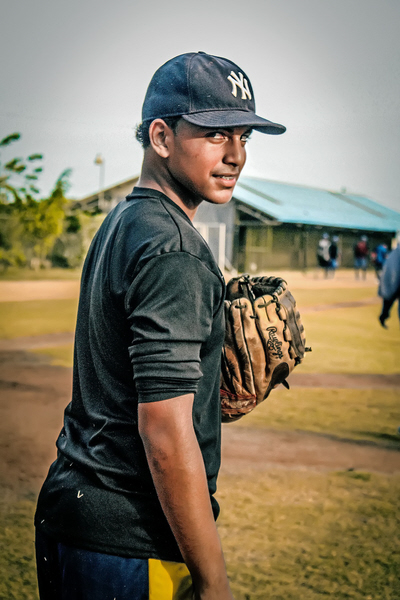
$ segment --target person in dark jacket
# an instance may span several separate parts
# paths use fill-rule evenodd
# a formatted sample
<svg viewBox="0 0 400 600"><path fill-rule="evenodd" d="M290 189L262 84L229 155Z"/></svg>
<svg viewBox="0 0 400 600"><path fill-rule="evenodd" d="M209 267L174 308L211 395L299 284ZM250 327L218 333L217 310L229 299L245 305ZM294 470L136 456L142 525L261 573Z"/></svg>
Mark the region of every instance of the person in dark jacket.
<svg viewBox="0 0 400 600"><path fill-rule="evenodd" d="M398 243L397 247L388 255L381 275L378 292L383 301L381 313L379 317L379 321L384 328L387 328L386 321L389 317L391 308L395 301L398 300L398 306L399 322L400 320L400 243Z"/></svg>
<svg viewBox="0 0 400 600"><path fill-rule="evenodd" d="M374 266L377 278L379 281L389 252L387 244L381 243L376 246L371 254L371 258Z"/></svg>
<svg viewBox="0 0 400 600"><path fill-rule="evenodd" d="M338 247L339 237L335 235L333 235L331 241L329 248L329 273L333 279L335 275L336 269L338 268L340 256L339 251L339 245Z"/></svg>

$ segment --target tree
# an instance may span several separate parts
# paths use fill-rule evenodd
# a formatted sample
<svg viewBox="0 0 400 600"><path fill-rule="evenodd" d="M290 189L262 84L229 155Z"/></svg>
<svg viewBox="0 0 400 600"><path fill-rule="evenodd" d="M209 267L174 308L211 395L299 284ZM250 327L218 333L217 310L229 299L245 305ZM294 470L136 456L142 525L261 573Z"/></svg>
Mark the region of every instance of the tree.
<svg viewBox="0 0 400 600"><path fill-rule="evenodd" d="M58 179L53 190L47 199L36 200L30 197L19 207L20 219L22 226L22 231L23 245L28 259L31 264L36 263L43 266L49 253L50 253L57 238L63 232L63 224L65 217L65 209L67 202L65 195L69 187L69 177L72 172L68 169L63 172Z"/></svg>
<svg viewBox="0 0 400 600"><path fill-rule="evenodd" d="M13 202L19 203L30 197L35 197L39 194L39 190L36 185L39 175L43 170L42 166L37 163L43 159L43 154L32 154L25 159L17 157L10 160L4 163L0 160L0 203L5 204ZM0 152L14 142L18 141L21 137L20 133L13 133L0 140Z"/></svg>
<svg viewBox="0 0 400 600"><path fill-rule="evenodd" d="M27 263L31 266L44 266L48 255L51 251L58 236L62 233L65 216L65 209L67 202L66 195L69 185L70 170L65 170L57 180L53 190L48 198L40 199L37 182L44 167L37 163L43 159L42 154L32 154L25 159L19 157L6 161L0 161L0 264L5 268L12 265L19 265ZM0 152L21 138L20 133L12 133L0 141Z"/></svg>

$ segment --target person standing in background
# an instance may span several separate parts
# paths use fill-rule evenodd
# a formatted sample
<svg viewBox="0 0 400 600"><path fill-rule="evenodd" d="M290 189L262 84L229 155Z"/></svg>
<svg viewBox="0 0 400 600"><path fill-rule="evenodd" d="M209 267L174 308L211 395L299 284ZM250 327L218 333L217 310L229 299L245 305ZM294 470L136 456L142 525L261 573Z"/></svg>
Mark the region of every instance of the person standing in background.
<svg viewBox="0 0 400 600"><path fill-rule="evenodd" d="M388 246L384 243L379 243L375 248L371 254L371 259L372 259L376 274L378 280L380 280L383 268L387 258L388 252Z"/></svg>
<svg viewBox="0 0 400 600"><path fill-rule="evenodd" d="M363 279L366 280L366 272L368 264L369 249L368 246L368 240L367 236L363 235L358 242L354 245L354 258L355 278L359 280L360 270L361 270Z"/></svg>
<svg viewBox="0 0 400 600"><path fill-rule="evenodd" d="M339 251L338 243L339 239L335 234L332 238L329 248L329 258L330 256L329 265L329 272L332 278L335 276L336 269L338 268L340 256Z"/></svg>
<svg viewBox="0 0 400 600"><path fill-rule="evenodd" d="M330 258L329 247L330 249L329 234L325 231L318 243L317 252L317 258L318 264L324 271L324 275L327 279L330 265Z"/></svg>

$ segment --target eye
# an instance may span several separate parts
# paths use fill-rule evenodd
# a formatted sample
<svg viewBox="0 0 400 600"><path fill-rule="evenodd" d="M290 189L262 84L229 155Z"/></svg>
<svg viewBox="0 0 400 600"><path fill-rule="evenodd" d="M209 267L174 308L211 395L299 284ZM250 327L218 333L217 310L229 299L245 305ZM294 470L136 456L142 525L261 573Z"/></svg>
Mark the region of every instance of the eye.
<svg viewBox="0 0 400 600"><path fill-rule="evenodd" d="M244 133L241 137L241 141L245 143L249 141L251 138L252 131L251 131Z"/></svg>
<svg viewBox="0 0 400 600"><path fill-rule="evenodd" d="M225 139L226 135L223 131L217 130L216 131L212 131L208 133L206 137L212 138L217 140L221 140Z"/></svg>

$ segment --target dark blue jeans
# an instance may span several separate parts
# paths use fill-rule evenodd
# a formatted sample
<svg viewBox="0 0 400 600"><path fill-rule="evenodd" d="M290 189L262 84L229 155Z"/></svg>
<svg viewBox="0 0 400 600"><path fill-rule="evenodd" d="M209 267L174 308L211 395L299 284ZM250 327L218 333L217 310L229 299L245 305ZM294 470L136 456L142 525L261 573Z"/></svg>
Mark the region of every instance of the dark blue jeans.
<svg viewBox="0 0 400 600"><path fill-rule="evenodd" d="M148 561L142 559L126 558L84 550L58 543L41 532L37 531L36 536L36 557L40 600L148 600Z"/></svg>
<svg viewBox="0 0 400 600"><path fill-rule="evenodd" d="M40 600L150 600L192 600L193 596L192 580L189 571L184 563L165 561L157 559L147 559L127 558L80 549L57 542L41 532L36 531L36 557Z"/></svg>

